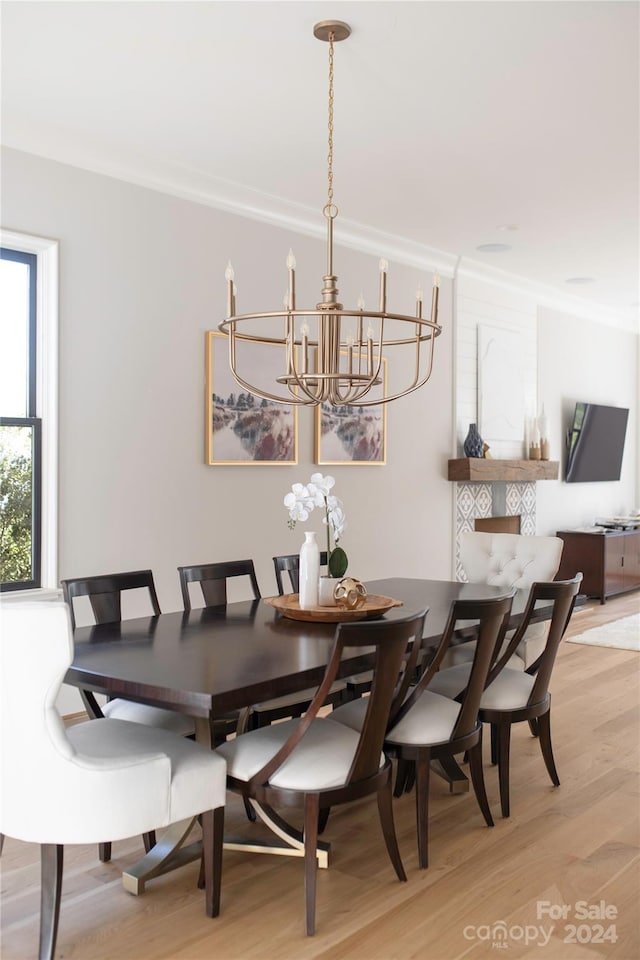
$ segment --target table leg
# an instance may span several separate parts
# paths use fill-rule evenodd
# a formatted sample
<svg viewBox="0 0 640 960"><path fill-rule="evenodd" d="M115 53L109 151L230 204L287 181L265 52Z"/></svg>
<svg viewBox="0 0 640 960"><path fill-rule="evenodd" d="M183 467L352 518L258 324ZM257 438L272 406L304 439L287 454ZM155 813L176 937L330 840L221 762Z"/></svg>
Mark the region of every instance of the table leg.
<svg viewBox="0 0 640 960"><path fill-rule="evenodd" d="M155 846L140 860L123 872L122 880L125 890L134 895L143 894L147 880L201 858L202 844L198 841L182 847L195 822L195 818L181 821L171 825L164 831ZM285 856L304 857L304 846L303 835L284 820L271 808L250 800L251 804L260 818L283 843L274 844L261 840L230 839L224 843L224 849ZM211 747L211 728L208 720L196 718L196 741ZM329 844L319 840L317 847L318 866L324 870L328 867Z"/></svg>
<svg viewBox="0 0 640 960"><path fill-rule="evenodd" d="M144 892L146 882L154 877L200 858L202 851L200 842L193 843L186 847L181 847L195 823L195 819L187 819L171 825L165 830L156 844L143 858L123 872L122 879L124 888L130 893L138 895Z"/></svg>
<svg viewBox="0 0 640 960"><path fill-rule="evenodd" d="M260 804L254 800L249 800L257 815L269 828L272 832L282 840L283 844L274 844L261 840L230 839L224 841L224 849L250 851L256 853L304 858L304 841L303 834L294 828L282 818L269 806ZM319 868L324 869L328 868L328 858L330 846L326 841L318 841L316 852Z"/></svg>

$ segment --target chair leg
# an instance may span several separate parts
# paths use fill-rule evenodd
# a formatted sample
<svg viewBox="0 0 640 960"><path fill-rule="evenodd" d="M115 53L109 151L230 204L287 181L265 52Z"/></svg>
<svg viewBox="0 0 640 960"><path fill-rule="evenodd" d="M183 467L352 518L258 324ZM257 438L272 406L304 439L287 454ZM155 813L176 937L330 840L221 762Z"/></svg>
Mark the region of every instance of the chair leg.
<svg viewBox="0 0 640 960"><path fill-rule="evenodd" d="M407 877L403 866L398 845L393 815L391 781L390 777L382 789L378 791L377 796L378 808L380 821L387 850L393 866L400 881L406 881Z"/></svg>
<svg viewBox="0 0 640 960"><path fill-rule="evenodd" d="M410 764L409 762L401 758L397 760L395 787L393 793L394 797L399 798L405 791L405 787L407 780Z"/></svg>
<svg viewBox="0 0 640 960"><path fill-rule="evenodd" d="M553 784L559 786L560 782L555 763L552 749L550 719L550 710L538 717L537 725L541 750L546 767Z"/></svg>
<svg viewBox="0 0 640 960"><path fill-rule="evenodd" d="M538 722L537 718L533 718L527 721L530 729L530 731L533 737L538 737Z"/></svg>
<svg viewBox="0 0 640 960"><path fill-rule="evenodd" d="M248 820L251 822L256 822L257 818L256 812L251 804L247 798L243 796L243 801L246 815Z"/></svg>
<svg viewBox="0 0 640 960"><path fill-rule="evenodd" d="M404 791L407 794L411 792L415 784L416 780L416 770L415 763L409 762L408 768L405 782Z"/></svg>
<svg viewBox="0 0 640 960"><path fill-rule="evenodd" d="M205 881L205 908L207 917L215 917L219 915L220 907L222 861L224 826L224 805L202 814L203 841L203 858Z"/></svg>
<svg viewBox="0 0 640 960"><path fill-rule="evenodd" d="M491 764L495 766L498 762L498 725L492 723L490 726Z"/></svg>
<svg viewBox="0 0 640 960"><path fill-rule="evenodd" d="M319 805L319 798L317 794L306 794L304 804L304 850L305 874L306 933L309 937L315 934L315 928L317 865L317 858L316 854L318 835Z"/></svg>
<svg viewBox="0 0 640 960"><path fill-rule="evenodd" d="M318 821L318 833L321 834L323 833L326 827L329 817L331 810L330 806L320 809Z"/></svg>
<svg viewBox="0 0 640 960"><path fill-rule="evenodd" d="M106 842L104 843L100 843L98 848L99 856L99 860L104 863L110 862L111 858L112 850L112 846L111 842Z"/></svg>
<svg viewBox="0 0 640 960"><path fill-rule="evenodd" d="M428 811L430 768L430 751L421 751L418 758L415 762L416 788L416 819L419 867L425 870L428 866Z"/></svg>
<svg viewBox="0 0 640 960"><path fill-rule="evenodd" d="M488 827L493 827L494 823L488 801L484 778L482 758L482 737L481 736L478 744L474 747L467 751L470 772L472 783L477 801L486 823Z"/></svg>
<svg viewBox="0 0 640 960"><path fill-rule="evenodd" d="M509 779L510 775L509 767L510 761L510 743L511 723L502 723L497 725L498 735L498 762L499 784L502 816L507 819L510 815Z"/></svg>
<svg viewBox="0 0 640 960"><path fill-rule="evenodd" d="M57 936L61 896L63 865L63 846L54 844L41 844L41 909L39 947L38 956L39 960L53 960Z"/></svg>

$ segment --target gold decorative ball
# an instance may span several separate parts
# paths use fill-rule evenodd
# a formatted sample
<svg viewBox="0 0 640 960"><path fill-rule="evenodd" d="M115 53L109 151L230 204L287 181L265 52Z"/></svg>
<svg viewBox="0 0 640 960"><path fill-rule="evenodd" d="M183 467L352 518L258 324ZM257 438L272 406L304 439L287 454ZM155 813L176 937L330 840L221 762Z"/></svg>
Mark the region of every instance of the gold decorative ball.
<svg viewBox="0 0 640 960"><path fill-rule="evenodd" d="M361 581L351 577L347 577L340 580L334 589L334 598L338 606L351 610L354 610L363 605L366 599L367 593L365 586Z"/></svg>

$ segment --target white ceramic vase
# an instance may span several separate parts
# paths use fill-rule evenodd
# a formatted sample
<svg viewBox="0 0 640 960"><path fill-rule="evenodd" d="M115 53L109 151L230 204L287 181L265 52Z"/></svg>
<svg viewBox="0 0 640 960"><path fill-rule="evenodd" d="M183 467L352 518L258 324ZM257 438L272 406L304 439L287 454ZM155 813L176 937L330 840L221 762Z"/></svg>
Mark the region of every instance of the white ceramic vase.
<svg viewBox="0 0 640 960"><path fill-rule="evenodd" d="M320 559L318 546L315 532L305 532L305 541L300 550L299 573L299 604L301 609L307 610L318 606L318 598Z"/></svg>

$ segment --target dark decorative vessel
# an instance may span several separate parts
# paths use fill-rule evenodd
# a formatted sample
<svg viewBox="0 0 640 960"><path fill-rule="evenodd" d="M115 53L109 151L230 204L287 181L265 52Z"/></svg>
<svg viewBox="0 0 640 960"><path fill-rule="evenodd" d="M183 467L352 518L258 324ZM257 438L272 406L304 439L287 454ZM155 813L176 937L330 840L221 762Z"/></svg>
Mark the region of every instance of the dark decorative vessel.
<svg viewBox="0 0 640 960"><path fill-rule="evenodd" d="M463 445L463 450L466 457L471 458L482 458L483 454L483 441L477 429L476 423L471 423Z"/></svg>

